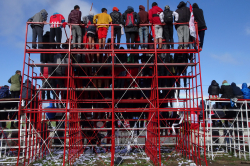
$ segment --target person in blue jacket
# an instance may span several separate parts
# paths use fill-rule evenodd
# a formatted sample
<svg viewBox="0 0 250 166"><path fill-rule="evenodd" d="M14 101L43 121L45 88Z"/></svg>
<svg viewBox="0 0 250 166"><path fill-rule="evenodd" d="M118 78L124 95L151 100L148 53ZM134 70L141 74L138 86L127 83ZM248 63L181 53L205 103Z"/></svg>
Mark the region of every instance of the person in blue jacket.
<svg viewBox="0 0 250 166"><path fill-rule="evenodd" d="M249 90L246 83L243 83L242 85L242 89L241 90L243 94L244 99L250 99L250 88Z"/></svg>

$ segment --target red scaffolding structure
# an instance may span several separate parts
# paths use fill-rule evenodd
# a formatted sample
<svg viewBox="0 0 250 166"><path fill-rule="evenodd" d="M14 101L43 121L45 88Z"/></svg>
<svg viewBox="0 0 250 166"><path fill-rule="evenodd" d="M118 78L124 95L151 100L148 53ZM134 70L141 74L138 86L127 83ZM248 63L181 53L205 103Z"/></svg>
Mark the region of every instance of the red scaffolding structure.
<svg viewBox="0 0 250 166"><path fill-rule="evenodd" d="M157 49L157 42L148 44L154 46L147 50L135 49L116 49L114 45L113 28L115 24L111 24L111 43L107 43L107 49L71 49L71 38L68 43L60 43L68 46L68 49L30 49L27 39L29 22L27 22L24 54L23 81L29 79L32 84L42 82L42 86L28 87L32 93L31 98L25 99L25 106L19 105L19 130L26 129L24 137L19 135L19 154L24 153L24 157L18 154L18 162L27 165L48 155L53 156L52 150L56 148L63 149L63 165L67 164L72 165L83 154L86 148L99 146L111 152L111 165L113 165L116 157L115 146L127 147L128 154L130 148L135 148L140 151L144 151L154 165L160 165L165 158L161 158L161 147L174 145L176 152L191 160L198 165L206 163L205 137L199 126L200 120L197 116L197 112L203 111L198 106L199 101L203 100L200 64L200 51L198 38L187 44L194 44L191 49ZM189 62L174 63L164 62L160 55L173 53L186 54L191 58ZM121 62L119 54L145 54L147 58L146 62L128 63ZM37 56L42 53L48 55L61 54L60 62L54 63L39 63L33 60ZM98 54L104 57L102 63L80 63L75 55L86 56L91 54ZM120 136L116 136L117 131L125 131L129 134L122 137L126 140L123 145L119 145ZM159 81L174 80L170 86L159 87ZM59 69L66 71L64 75L55 76L54 72ZM116 86L118 80L123 80L127 82L122 88ZM100 81L109 80L110 87L102 87ZM45 67L55 69L48 75L44 74ZM45 91L54 95L53 99L44 97ZM159 68L167 71L168 75L159 75ZM140 87L139 80L147 82L148 86ZM148 75L141 75L147 69L153 72ZM183 78L187 82L184 88L180 82ZM125 71L126 75L121 76L116 73L120 71ZM25 115L25 124L20 119L21 115ZM167 103L172 103L173 107L163 107ZM176 139L172 145L168 143L169 139ZM178 74L174 73L171 68L178 68ZM172 92L179 94L174 97L169 97ZM197 23L195 24L197 37L198 33ZM55 118L54 114L60 114L59 118ZM44 107L52 104L57 107ZM134 127L143 123L143 127ZM56 43L41 43L45 45ZM23 140L25 146L20 146ZM82 47L88 43L81 43ZM160 132L165 131L165 136ZM138 144L138 139L143 140ZM70 23L70 35L72 25ZM132 100L130 95L135 96ZM43 69L42 74L39 68ZM102 144L104 139L106 144Z"/></svg>

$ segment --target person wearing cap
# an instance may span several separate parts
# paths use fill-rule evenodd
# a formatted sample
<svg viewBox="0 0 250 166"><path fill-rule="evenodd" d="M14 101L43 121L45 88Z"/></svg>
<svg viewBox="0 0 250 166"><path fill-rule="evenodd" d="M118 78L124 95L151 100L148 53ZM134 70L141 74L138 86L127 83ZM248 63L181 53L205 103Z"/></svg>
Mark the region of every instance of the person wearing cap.
<svg viewBox="0 0 250 166"><path fill-rule="evenodd" d="M122 24L122 14L120 13L118 8L117 7L113 7L113 12L110 13L110 15L112 19L112 23L114 24ZM114 33L113 31L114 36L114 40L117 39L117 44L118 45L115 45L115 48L119 49L120 44L119 45L118 43L120 43L121 36L121 26L119 25L120 26L116 26L118 25L114 26Z"/></svg>
<svg viewBox="0 0 250 166"><path fill-rule="evenodd" d="M93 23L96 24L110 24L112 21L112 19L108 13L107 15L107 10L106 8L102 8L102 13L95 15L93 19ZM105 43L108 31L109 25L97 25L98 31L99 47L101 49L105 47Z"/></svg>
<svg viewBox="0 0 250 166"><path fill-rule="evenodd" d="M68 23L76 24L80 24L78 25L72 25L72 31L73 39L73 43L78 43L78 47L80 50L81 46L82 37L81 22L81 18L82 12L81 14L80 7L77 5L75 5L74 8L74 10L72 10L68 17ZM77 48L76 44L73 44L73 47L76 48Z"/></svg>
<svg viewBox="0 0 250 166"><path fill-rule="evenodd" d="M161 22L159 15L164 11L159 7L158 8L158 4L155 2L152 3L152 8L150 9L148 13L149 13L149 20L151 24L156 24L153 29L153 36L155 36L157 44L158 42L159 44L159 49L161 49L162 48L163 28L161 25L157 25L162 23Z"/></svg>
<svg viewBox="0 0 250 166"><path fill-rule="evenodd" d="M17 70L15 74L15 75L12 76L8 81L8 83L12 84L11 85L10 89L11 93L11 98L19 98L21 86L22 77L21 76L21 71L19 70Z"/></svg>
<svg viewBox="0 0 250 166"><path fill-rule="evenodd" d="M162 23L166 23L165 24L163 27L163 35L165 39L166 43L173 43L169 45L168 46L169 49L171 45L172 50L173 48L174 50L174 46L173 41L174 43L173 36L173 20L175 17L175 21L178 21L178 17L179 17L178 13L174 12L176 11L171 11L169 6L167 4L165 7L164 13L163 11L160 15L160 18Z"/></svg>

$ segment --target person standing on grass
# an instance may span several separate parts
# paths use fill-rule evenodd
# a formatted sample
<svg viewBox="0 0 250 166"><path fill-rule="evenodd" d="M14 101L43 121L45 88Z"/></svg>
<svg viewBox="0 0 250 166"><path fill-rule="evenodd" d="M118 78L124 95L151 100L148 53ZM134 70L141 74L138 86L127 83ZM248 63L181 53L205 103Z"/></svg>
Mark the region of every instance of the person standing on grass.
<svg viewBox="0 0 250 166"><path fill-rule="evenodd" d="M112 21L112 19L108 13L107 15L107 10L106 8L102 8L102 13L95 15L93 19L93 23L96 24L110 24ZM105 43L108 31L109 25L97 25L98 31L99 47L100 49L104 49L105 45Z"/></svg>

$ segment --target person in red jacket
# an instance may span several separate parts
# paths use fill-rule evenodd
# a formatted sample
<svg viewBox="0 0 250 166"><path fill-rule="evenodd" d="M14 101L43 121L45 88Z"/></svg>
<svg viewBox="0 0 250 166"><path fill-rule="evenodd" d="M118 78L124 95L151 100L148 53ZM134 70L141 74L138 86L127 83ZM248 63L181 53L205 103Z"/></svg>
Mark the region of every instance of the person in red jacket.
<svg viewBox="0 0 250 166"><path fill-rule="evenodd" d="M56 41L57 43L61 43L62 34L62 30L61 29L62 25L59 23L64 23L65 21L65 20L64 16L58 13L54 13L50 18L50 43L54 42L54 38L56 37ZM50 46L52 47L50 48L56 48L60 49L60 44L56 44L55 46L54 44Z"/></svg>
<svg viewBox="0 0 250 166"><path fill-rule="evenodd" d="M161 24L161 21L159 16L161 12L162 12L164 11L160 8L159 8L157 3L155 2L152 3L152 7L149 11L149 20L151 24ZM160 43L162 43L163 27L160 25L155 25L153 29L152 28L153 36L155 36L157 44L158 42L159 44L159 46L157 46L161 49L162 48L162 44Z"/></svg>

